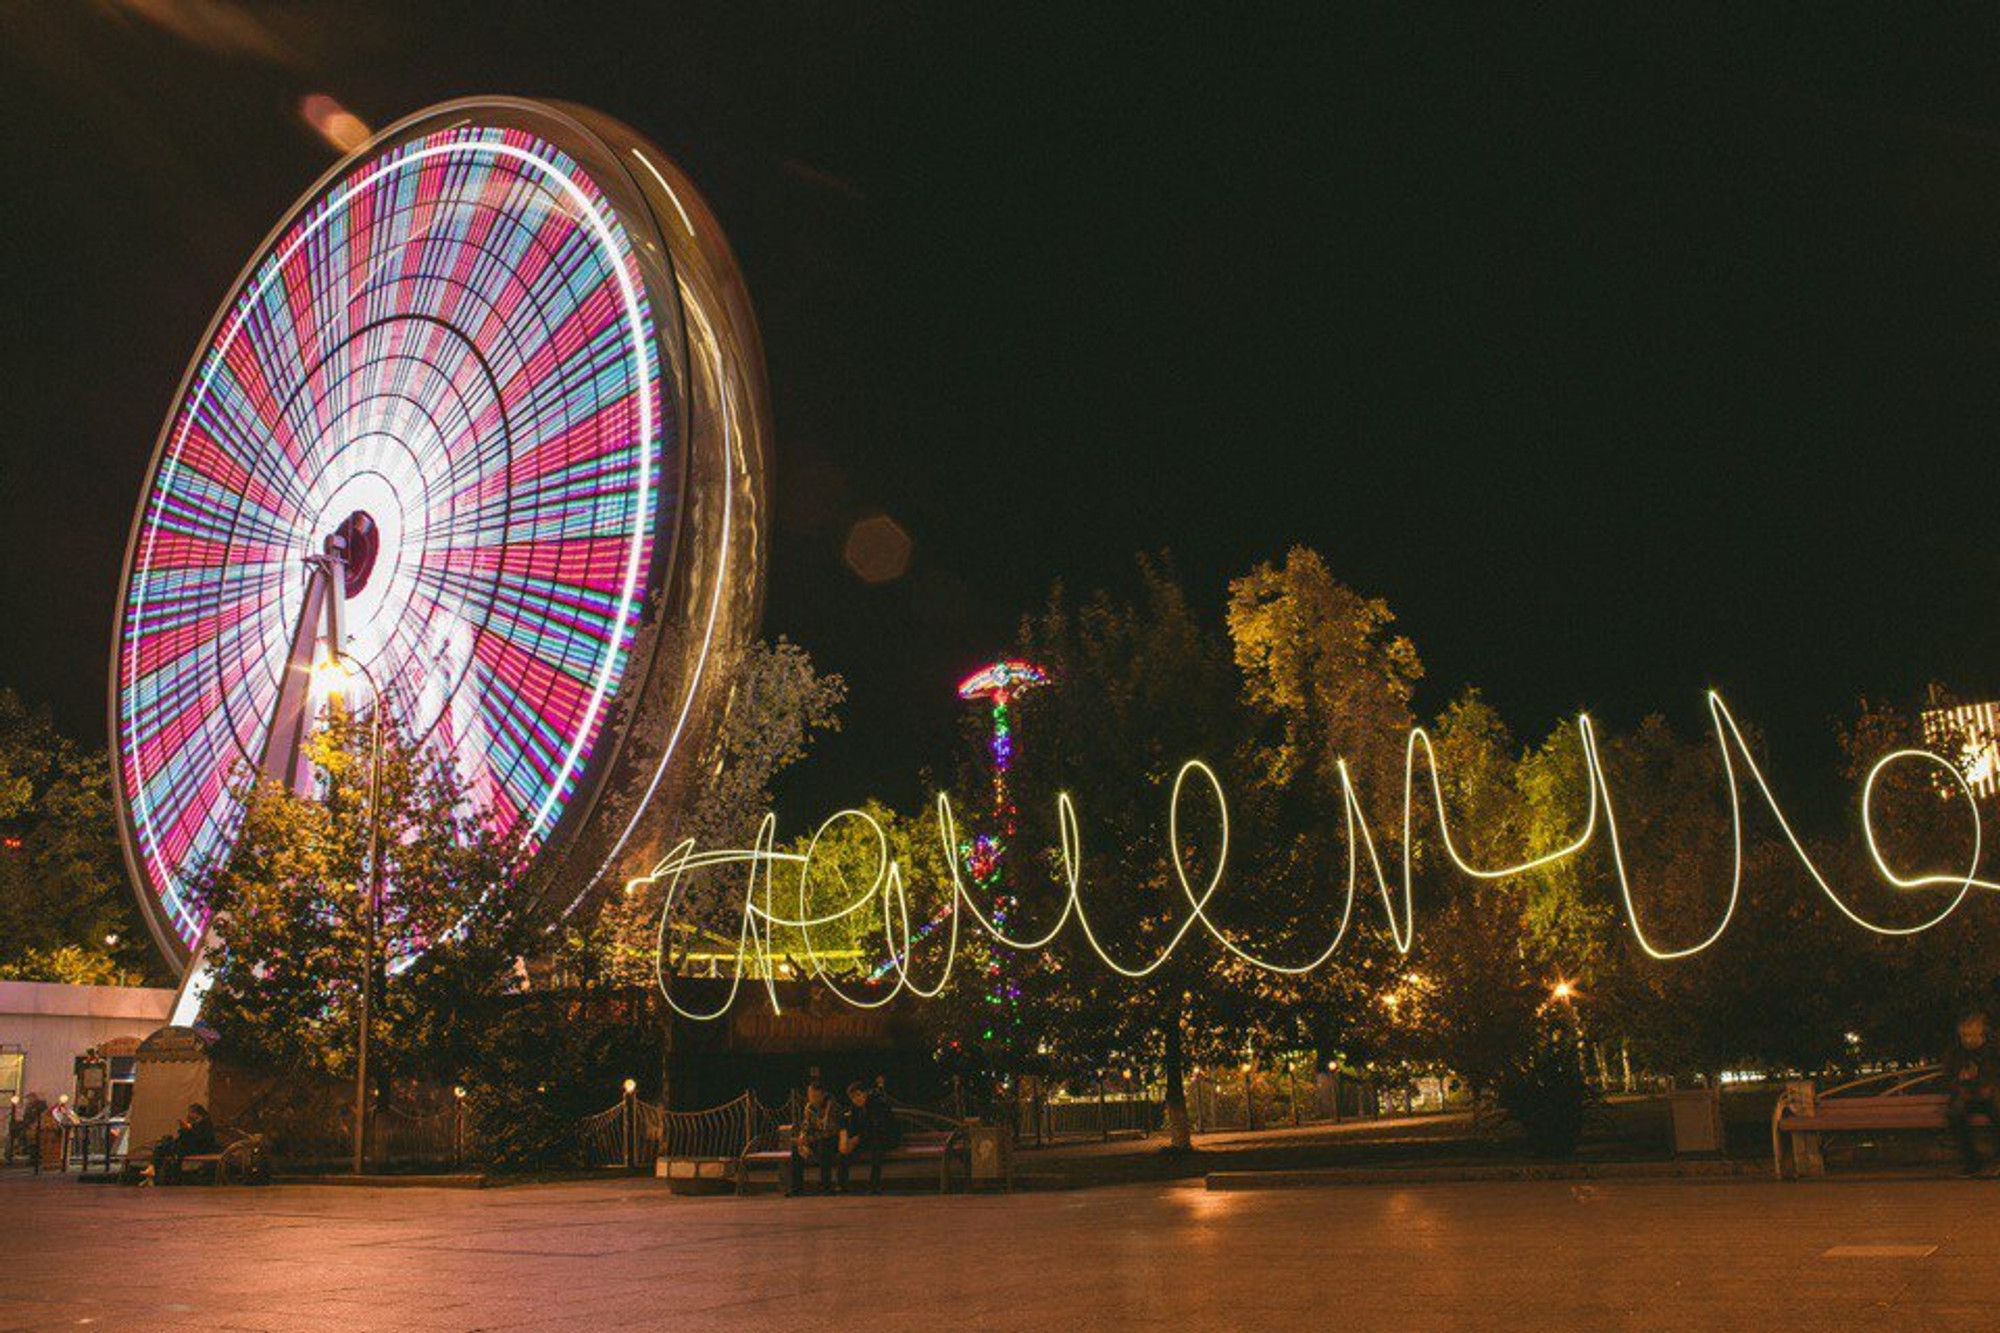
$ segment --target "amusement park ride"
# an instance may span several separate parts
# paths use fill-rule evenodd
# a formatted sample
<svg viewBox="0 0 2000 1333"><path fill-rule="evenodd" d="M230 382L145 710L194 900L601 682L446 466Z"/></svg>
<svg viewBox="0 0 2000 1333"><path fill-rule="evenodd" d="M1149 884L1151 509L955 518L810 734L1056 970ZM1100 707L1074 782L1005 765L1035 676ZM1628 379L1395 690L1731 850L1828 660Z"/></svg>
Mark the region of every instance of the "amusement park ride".
<svg viewBox="0 0 2000 1333"><path fill-rule="evenodd" d="M723 233L702 197L666 155L625 126L581 107L484 97L440 105L403 119L337 165L305 194L254 253L203 338L166 419L133 525L115 626L110 704L117 792L127 863L157 944L183 981L174 1022L197 1014L210 914L189 886L202 867L227 854L240 828L239 782L254 774L309 793L314 780L306 749L332 674L367 681L371 711L449 759L494 828L529 849L528 883L541 902L564 912L657 857L687 766L726 703L720 666L756 631L764 577L770 425L762 352L749 298Z"/></svg>

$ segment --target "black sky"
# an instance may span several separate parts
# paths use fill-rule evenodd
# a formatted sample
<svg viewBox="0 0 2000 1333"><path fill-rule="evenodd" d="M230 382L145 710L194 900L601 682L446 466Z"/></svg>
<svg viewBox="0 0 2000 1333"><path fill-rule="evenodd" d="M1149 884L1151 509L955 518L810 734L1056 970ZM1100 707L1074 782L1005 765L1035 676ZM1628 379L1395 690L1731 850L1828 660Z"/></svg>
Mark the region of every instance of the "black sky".
<svg viewBox="0 0 2000 1333"><path fill-rule="evenodd" d="M1134 550L1168 547L1203 596L1295 541L1317 546L1349 582L1390 599L1430 665L1429 705L1474 681L1526 732L1583 703L1620 724L1658 709L1691 726L1712 683L1772 736L1781 777L1829 763L1829 721L1863 691L1909 698L1932 677L1985 697L2000 691L1991 441L2000 409L2000 22L1934 21L1902 6L1778 22L1725 6L1657 6L1504 22L1392 7L1288 19L1233 5L1110 13L1001 4L222 4L222 0L0 1L0 112L9 162L0 191L0 679L100 739L111 606L130 513L159 424L197 338L250 249L334 155L296 115L303 94L330 93L377 127L433 101L483 91L572 98L629 120L680 159L709 194L745 266L762 324L776 406L779 517L766 628L799 640L852 683L847 733L825 747L794 798L806 806L880 792L907 801L951 729L956 676L992 653L1058 574L1082 585L1118 575ZM883 589L860 584L838 558L845 524L881 509L917 539L911 575Z"/></svg>

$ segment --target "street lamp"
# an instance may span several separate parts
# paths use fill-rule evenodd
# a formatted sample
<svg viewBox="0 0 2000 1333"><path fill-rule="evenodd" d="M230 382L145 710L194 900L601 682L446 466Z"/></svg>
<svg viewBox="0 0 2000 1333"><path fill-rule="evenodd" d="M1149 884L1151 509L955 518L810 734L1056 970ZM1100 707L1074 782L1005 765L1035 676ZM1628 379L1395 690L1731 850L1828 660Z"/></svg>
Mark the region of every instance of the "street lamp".
<svg viewBox="0 0 2000 1333"><path fill-rule="evenodd" d="M371 1029L371 997L376 948L376 935L382 885L382 866L379 846L380 826L380 779L383 696L379 686L366 664L341 652L337 646L314 671L326 684L328 694L336 693L357 674L366 682L371 701L371 747L368 808L367 881L364 908L364 939L359 998L355 1108L352 1153L352 1173L358 1176L364 1173L368 1114L367 1080Z"/></svg>

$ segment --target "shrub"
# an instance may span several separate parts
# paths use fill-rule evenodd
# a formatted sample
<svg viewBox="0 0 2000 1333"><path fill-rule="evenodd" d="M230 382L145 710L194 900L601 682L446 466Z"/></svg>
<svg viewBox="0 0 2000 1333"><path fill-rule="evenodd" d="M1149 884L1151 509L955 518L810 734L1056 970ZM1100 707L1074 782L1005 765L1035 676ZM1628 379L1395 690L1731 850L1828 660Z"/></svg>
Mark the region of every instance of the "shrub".
<svg viewBox="0 0 2000 1333"><path fill-rule="evenodd" d="M1502 1110L1521 1127L1535 1156L1566 1157L1574 1152L1580 1140L1592 1095L1585 1078L1579 1048L1574 1034L1559 1027L1545 1034L1536 1045L1500 1078L1495 1093Z"/></svg>

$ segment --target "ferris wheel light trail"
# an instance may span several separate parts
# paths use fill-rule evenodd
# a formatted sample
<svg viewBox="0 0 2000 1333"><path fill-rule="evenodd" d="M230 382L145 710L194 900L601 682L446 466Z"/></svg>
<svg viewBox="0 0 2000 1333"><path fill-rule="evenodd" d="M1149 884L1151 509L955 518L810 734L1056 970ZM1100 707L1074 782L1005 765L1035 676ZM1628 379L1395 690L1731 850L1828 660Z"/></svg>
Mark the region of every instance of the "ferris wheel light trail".
<svg viewBox="0 0 2000 1333"><path fill-rule="evenodd" d="M1949 899L1936 913L1911 925L1888 925L1864 915L1828 880L1789 821L1725 701L1713 690L1706 696L1729 797L1733 857L1728 897L1717 920L1690 945L1663 945L1642 919L1594 726L1587 714L1578 716L1577 735L1589 796L1575 837L1543 855L1504 865L1479 865L1461 852L1444 805L1442 768L1427 730L1415 727L1405 743L1400 875L1385 870L1351 772L1338 765L1348 865L1338 918L1324 947L1310 958L1289 961L1264 955L1240 944L1210 916L1209 907L1225 881L1231 832L1227 797L1213 768L1197 759L1180 767L1168 797L1167 843L1173 875L1187 911L1151 959L1123 961L1098 933L1083 893L1081 826L1070 795L1058 796L1058 860L1064 900L1052 923L1039 933L1015 934L982 907L959 873L957 828L949 796L938 795L934 815L951 878L942 912L948 931L935 981L921 983L912 972L912 930L903 872L878 821L858 808L839 811L821 824L802 852L776 850L775 817L766 815L750 848L700 851L691 840L680 842L639 882L663 885L657 977L669 1006L692 1021L719 1018L734 1004L746 974L762 977L773 1008L779 1008L772 944L775 932L795 932L803 942L810 974L843 1002L862 1009L884 1006L905 989L922 998L936 997L950 982L963 915L1000 945L1023 952L1048 948L1073 919L1086 947L1107 968L1124 979L1141 980L1165 966L1198 927L1219 947L1249 966L1278 975L1303 976L1328 963L1346 939L1363 889L1363 860L1398 952L1408 954L1416 938L1413 850L1421 768L1428 781L1439 843L1456 871L1474 880L1497 881L1558 865L1601 839L1607 846L1627 926L1646 955L1665 962L1691 957L1717 944L1735 918L1743 893L1745 779L1753 785L1816 886L1851 923L1880 936L1919 935L1945 922L1975 889L2000 892L2000 882L1978 877L1984 832L1973 790L1957 768L1931 751L1904 748L1881 756L1870 769L1862 787L1862 830L1872 863L1884 882L1899 890L1951 889ZM1903 874L1886 859L1876 828L1875 793L1884 773L1906 762L1935 765L1951 773L1971 819L1972 848L1963 874ZM667 970L670 929L689 873L734 867L745 874L734 971L723 999L710 1010L690 1009L675 997ZM884 945L896 982L865 995L853 993L828 969L812 944L812 934L864 911L880 900ZM831 832L852 820L873 834L878 854L869 884L853 888L843 905L818 915L808 911L809 891L820 844ZM1217 847L1205 878L1190 875L1180 815L1191 784L1214 805ZM798 877L790 911L780 911L776 877L779 868Z"/></svg>
<svg viewBox="0 0 2000 1333"><path fill-rule="evenodd" d="M761 604L769 414L754 314L721 230L691 181L628 128L581 107L484 97L426 109L391 127L315 183L258 248L202 339L159 437L129 542L113 651L114 778L128 868L162 954L183 975L193 971L209 926L200 877L230 854L241 830L241 782L258 771L309 797L318 780L301 757L322 702L305 685L316 659L345 656L391 685L396 725L452 769L491 834L518 846L538 900L573 906L601 875L651 861L659 844L632 840L672 812L649 808L675 755L699 744L715 723L712 658L748 642Z"/></svg>

